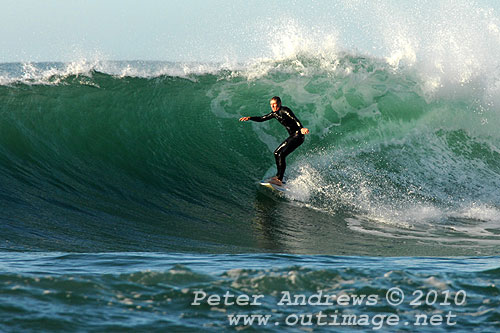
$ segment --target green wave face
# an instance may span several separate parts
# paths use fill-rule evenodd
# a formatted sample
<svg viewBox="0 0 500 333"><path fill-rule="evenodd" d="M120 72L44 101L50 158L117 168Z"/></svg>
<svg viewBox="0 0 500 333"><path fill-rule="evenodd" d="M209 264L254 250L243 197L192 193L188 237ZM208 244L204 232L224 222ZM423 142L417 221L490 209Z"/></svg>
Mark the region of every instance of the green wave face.
<svg viewBox="0 0 500 333"><path fill-rule="evenodd" d="M305 210L314 210L326 226L340 220L346 232L431 241L438 237L457 242L463 239L493 242L497 240L500 178L500 138L496 129L498 114L480 80L465 87L458 85L436 90L415 68L394 68L379 60L345 54L329 60L303 55L281 61L261 62L234 70L222 69L204 73L183 75L122 76L93 70L85 73L49 75L42 80L11 80L0 87L0 202L8 232L15 241L3 246L15 248L54 249L60 246L78 250L192 248L252 249L265 247L257 237L245 237L241 234L256 231L252 221L258 220L268 201L299 209L298 216L277 216L282 222L300 225ZM275 172L272 152L286 136L286 132L275 120L264 123L238 122L238 117L269 113L269 98L277 94L311 132L303 145L288 157L287 178L291 190L284 199L262 194L255 182ZM319 251L313 248L288 247L285 251ZM299 235L297 241L311 241Z"/></svg>

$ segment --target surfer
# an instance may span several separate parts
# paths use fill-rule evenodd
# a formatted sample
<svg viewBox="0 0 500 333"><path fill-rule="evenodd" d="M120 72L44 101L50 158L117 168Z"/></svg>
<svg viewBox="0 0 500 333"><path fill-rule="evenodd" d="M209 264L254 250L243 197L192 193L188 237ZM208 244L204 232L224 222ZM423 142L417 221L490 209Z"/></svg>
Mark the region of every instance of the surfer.
<svg viewBox="0 0 500 333"><path fill-rule="evenodd" d="M241 117L238 121L247 121L249 120L259 122L267 121L273 118L277 119L287 130L290 136L278 146L274 152L275 160L276 160L277 172L276 176L271 178L270 183L282 186L282 183L286 167L285 158L304 142L304 135L310 133L307 128L303 127L301 123L291 110L287 106L282 106L280 97L275 96L270 100L270 104L272 111L264 116Z"/></svg>

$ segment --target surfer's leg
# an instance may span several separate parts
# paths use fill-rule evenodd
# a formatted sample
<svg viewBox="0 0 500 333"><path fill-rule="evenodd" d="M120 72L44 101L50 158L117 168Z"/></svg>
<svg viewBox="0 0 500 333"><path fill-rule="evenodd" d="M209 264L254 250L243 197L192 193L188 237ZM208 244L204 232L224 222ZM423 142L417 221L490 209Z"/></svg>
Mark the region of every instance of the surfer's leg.
<svg viewBox="0 0 500 333"><path fill-rule="evenodd" d="M300 134L296 134L289 137L282 143L278 147L274 152L276 163L277 169L277 173L276 178L282 182L286 167L286 162L285 160L287 155L288 155L304 142L304 136Z"/></svg>

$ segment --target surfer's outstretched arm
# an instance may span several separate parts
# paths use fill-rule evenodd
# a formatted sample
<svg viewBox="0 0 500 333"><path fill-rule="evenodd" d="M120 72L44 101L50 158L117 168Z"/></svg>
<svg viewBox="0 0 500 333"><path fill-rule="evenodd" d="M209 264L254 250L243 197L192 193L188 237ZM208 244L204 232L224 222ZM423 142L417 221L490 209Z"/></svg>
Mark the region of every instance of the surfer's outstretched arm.
<svg viewBox="0 0 500 333"><path fill-rule="evenodd" d="M257 122L261 122L266 121L270 119L274 118L273 112L271 112L263 116L242 117L238 120L241 121L247 121L249 120Z"/></svg>

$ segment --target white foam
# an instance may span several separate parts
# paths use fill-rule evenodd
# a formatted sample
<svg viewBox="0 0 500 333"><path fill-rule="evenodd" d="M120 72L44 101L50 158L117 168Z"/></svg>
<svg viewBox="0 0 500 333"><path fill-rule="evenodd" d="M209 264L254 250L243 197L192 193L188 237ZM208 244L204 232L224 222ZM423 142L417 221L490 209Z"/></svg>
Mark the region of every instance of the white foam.
<svg viewBox="0 0 500 333"><path fill-rule="evenodd" d="M470 204L463 207L455 213L450 215L457 218L462 218L480 221L483 221L497 223L497 227L500 227L500 210L492 206L484 204L478 204L474 202Z"/></svg>

